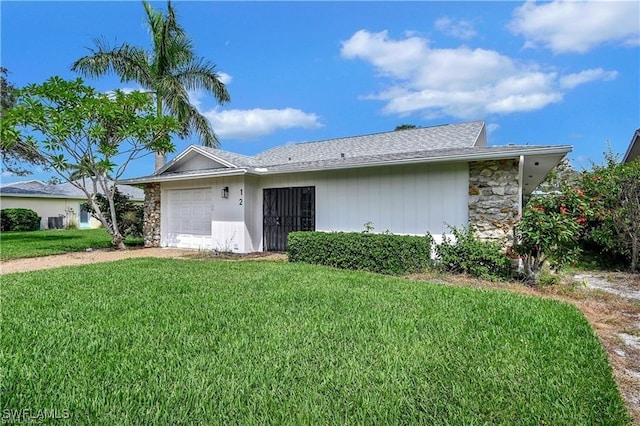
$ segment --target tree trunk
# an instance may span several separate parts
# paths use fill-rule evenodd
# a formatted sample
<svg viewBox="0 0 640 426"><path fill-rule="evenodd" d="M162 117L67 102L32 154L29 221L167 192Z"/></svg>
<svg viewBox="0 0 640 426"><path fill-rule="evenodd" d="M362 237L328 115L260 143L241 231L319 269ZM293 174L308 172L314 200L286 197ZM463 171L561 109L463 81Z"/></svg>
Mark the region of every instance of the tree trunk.
<svg viewBox="0 0 640 426"><path fill-rule="evenodd" d="M638 270L638 260L639 255L640 245L638 237L634 236L632 236L632 240L631 261L631 271L633 272L637 272Z"/></svg>
<svg viewBox="0 0 640 426"><path fill-rule="evenodd" d="M155 165L154 172L156 172L163 167L166 162L166 154L157 152L155 154ZM163 117L162 100L156 92L156 109L157 117Z"/></svg>
<svg viewBox="0 0 640 426"><path fill-rule="evenodd" d="M161 168L163 167L166 161L166 157L165 153L161 153L157 152L155 154L155 166L154 171L156 172Z"/></svg>
<svg viewBox="0 0 640 426"><path fill-rule="evenodd" d="M112 236L112 246L114 249L121 250L126 250L126 247L124 243L124 239L120 232L116 230Z"/></svg>

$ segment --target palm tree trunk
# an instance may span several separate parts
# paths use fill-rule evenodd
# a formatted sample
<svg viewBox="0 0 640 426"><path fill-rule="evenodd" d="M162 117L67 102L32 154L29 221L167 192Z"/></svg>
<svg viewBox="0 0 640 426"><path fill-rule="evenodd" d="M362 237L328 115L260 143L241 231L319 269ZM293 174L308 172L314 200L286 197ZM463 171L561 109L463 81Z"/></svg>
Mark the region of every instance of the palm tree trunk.
<svg viewBox="0 0 640 426"><path fill-rule="evenodd" d="M163 152L155 152L155 166L154 171L156 172L163 167L166 162L166 154ZM156 93L157 118L163 117L162 102L157 92Z"/></svg>
<svg viewBox="0 0 640 426"><path fill-rule="evenodd" d="M166 162L166 157L164 153L156 152L155 155L155 169L153 169L157 172L160 168L162 168Z"/></svg>

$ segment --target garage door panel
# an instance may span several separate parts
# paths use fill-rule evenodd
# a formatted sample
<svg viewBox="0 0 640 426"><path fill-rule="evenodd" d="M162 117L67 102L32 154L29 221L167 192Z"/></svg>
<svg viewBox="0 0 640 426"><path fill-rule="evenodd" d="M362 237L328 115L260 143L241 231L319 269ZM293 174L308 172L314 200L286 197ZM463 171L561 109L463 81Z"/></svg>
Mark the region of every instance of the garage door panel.
<svg viewBox="0 0 640 426"><path fill-rule="evenodd" d="M173 190L169 191L168 196L169 203L168 210L168 216L167 245L177 247L189 247L193 248L204 247L212 241L211 234L211 229L212 209L213 205L211 188L201 189L193 189Z"/></svg>

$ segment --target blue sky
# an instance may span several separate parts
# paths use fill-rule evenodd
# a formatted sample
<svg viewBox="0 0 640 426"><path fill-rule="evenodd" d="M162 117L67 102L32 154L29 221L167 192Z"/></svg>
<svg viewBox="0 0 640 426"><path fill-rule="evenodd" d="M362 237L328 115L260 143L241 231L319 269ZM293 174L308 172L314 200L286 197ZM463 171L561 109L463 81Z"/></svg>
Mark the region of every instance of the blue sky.
<svg viewBox="0 0 640 426"><path fill-rule="evenodd" d="M608 140L616 153L624 154L634 130L640 126L640 3L603 1L501 2L173 2L180 22L192 39L198 55L215 63L226 83L233 102L219 107L211 96L193 92L192 99L211 121L225 150L251 155L277 145L389 131L404 123L425 126L479 120L487 122L489 144L574 145L571 157L576 168L589 167L590 161L601 162ZM102 38L113 45L124 42L147 48L150 44L141 2L37 2L4 0L0 3L1 29L1 64L10 70L9 80L16 86L41 82L54 75L76 79L69 65L87 53L95 38ZM136 89L133 83L122 84L115 75L87 80L88 84L104 92L118 88ZM152 158L129 167L127 177L146 175L153 172ZM197 139L176 140L177 153ZM36 171L32 177L47 180L51 173ZM2 174L3 182L25 179ZM166 2L151 2L154 7L164 9Z"/></svg>

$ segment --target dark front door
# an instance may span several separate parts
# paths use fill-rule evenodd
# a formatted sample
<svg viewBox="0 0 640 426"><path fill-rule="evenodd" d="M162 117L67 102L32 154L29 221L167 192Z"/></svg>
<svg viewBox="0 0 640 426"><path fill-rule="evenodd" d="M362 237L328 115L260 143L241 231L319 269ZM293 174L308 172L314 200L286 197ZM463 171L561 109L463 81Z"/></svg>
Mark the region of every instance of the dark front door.
<svg viewBox="0 0 640 426"><path fill-rule="evenodd" d="M315 186L308 187L280 188L264 189L263 213L264 247L264 251L285 251L287 247L287 237L290 231L315 231Z"/></svg>

